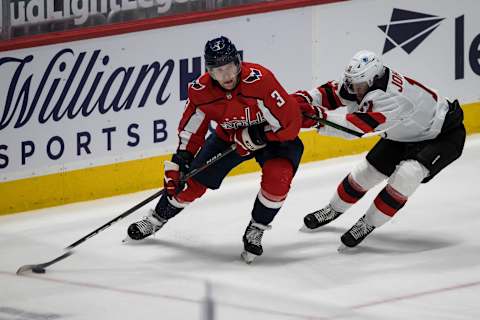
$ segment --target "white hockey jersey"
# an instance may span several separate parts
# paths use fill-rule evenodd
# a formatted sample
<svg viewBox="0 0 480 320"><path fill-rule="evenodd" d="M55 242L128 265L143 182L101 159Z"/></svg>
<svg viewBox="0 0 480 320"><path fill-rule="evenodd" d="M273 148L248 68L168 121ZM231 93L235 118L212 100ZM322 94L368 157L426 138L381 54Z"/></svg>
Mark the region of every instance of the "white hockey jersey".
<svg viewBox="0 0 480 320"><path fill-rule="evenodd" d="M348 128L365 133L370 132L382 132L381 137L391 140L405 142L416 142L435 138L440 133L448 108L448 102L435 91L414 80L402 75L395 71L386 67L384 76L376 80L362 100L358 102L355 95L350 94L340 83L330 82L307 92L303 91L313 105L327 108L326 114L328 120ZM346 138L354 138L349 134L328 126L323 126L318 131L321 135L340 136ZM330 112L342 106L347 108L346 112Z"/></svg>

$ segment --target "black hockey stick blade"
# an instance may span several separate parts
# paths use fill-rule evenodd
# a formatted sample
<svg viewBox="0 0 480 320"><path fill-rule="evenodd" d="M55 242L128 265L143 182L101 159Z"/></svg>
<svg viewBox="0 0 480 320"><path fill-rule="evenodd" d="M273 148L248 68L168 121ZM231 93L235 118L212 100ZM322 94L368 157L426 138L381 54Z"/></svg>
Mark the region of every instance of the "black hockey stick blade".
<svg viewBox="0 0 480 320"><path fill-rule="evenodd" d="M45 273L45 269L49 266L55 263L68 257L74 253L75 252L71 250L66 252L62 255L50 261L44 263L36 264L25 265L20 267L16 272L17 275L20 275L29 271L31 271L35 273Z"/></svg>
<svg viewBox="0 0 480 320"><path fill-rule="evenodd" d="M157 192L141 202L121 214L88 234L65 248L66 252L56 258L44 263L27 265L22 266L17 270L16 274L20 275L25 272L30 271L37 273L45 273L45 268L58 262L68 257L73 254L72 249L117 222L134 212L162 194L163 190L162 188L161 190Z"/></svg>

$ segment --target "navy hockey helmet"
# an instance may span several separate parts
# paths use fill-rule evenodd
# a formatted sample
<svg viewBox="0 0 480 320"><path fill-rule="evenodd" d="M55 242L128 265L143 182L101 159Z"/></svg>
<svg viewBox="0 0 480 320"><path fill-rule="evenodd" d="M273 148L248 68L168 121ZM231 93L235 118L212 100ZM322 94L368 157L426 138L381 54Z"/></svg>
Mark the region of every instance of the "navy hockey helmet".
<svg viewBox="0 0 480 320"><path fill-rule="evenodd" d="M241 58L235 46L229 39L223 36L207 41L204 52L204 56L206 68L209 69L222 66L232 62L234 62L237 66L240 65Z"/></svg>

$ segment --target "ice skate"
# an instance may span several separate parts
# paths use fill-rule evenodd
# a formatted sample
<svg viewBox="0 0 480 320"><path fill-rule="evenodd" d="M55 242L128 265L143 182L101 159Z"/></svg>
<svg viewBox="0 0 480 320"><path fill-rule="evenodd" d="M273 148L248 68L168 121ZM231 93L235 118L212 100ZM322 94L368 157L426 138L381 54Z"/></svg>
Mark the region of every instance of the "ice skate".
<svg viewBox="0 0 480 320"><path fill-rule="evenodd" d="M341 236L341 240L342 244L338 249L339 252L343 252L350 248L356 247L359 243L363 241L375 228L375 226L369 224L366 220L366 216L364 215L345 233Z"/></svg>
<svg viewBox="0 0 480 320"><path fill-rule="evenodd" d="M243 238L244 246L244 250L241 255L241 258L248 264L252 263L258 256L262 255L263 251L263 246L262 248L261 242L263 235L264 231L271 229L271 226L267 225L268 226L257 223L253 220L251 220L245 231Z"/></svg>
<svg viewBox="0 0 480 320"><path fill-rule="evenodd" d="M258 256L251 253L244 250L241 254L241 258L243 259L246 264L251 264L256 258Z"/></svg>
<svg viewBox="0 0 480 320"><path fill-rule="evenodd" d="M153 234L162 228L163 226L168 220L162 218L162 217L158 216L156 212L152 208L149 214L141 220L131 224L127 231L127 237L122 241L125 243L131 241L136 241L141 240Z"/></svg>
<svg viewBox="0 0 480 320"><path fill-rule="evenodd" d="M309 214L304 217L304 225L300 229L300 231L305 232L311 232L322 226L327 224L334 220L342 214L342 212L335 211L330 204L325 207Z"/></svg>

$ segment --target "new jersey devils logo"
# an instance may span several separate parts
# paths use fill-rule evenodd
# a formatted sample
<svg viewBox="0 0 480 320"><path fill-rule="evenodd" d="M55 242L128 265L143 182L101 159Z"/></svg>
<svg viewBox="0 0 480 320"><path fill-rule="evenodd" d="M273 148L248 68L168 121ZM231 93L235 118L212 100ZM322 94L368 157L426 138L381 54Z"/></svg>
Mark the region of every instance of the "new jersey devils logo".
<svg viewBox="0 0 480 320"><path fill-rule="evenodd" d="M262 74L259 70L251 68L250 69L251 71L248 77L243 80L243 82L248 83L252 83L256 81L260 80L261 76L262 78Z"/></svg>

